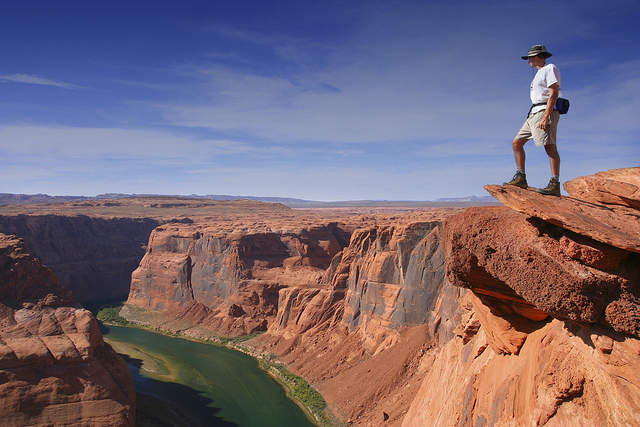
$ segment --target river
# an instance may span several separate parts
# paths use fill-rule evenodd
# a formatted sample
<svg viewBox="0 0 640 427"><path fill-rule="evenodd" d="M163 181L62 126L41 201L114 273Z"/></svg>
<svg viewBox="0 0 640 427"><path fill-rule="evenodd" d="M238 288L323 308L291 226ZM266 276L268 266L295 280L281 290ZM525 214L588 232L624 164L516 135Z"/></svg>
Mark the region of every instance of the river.
<svg viewBox="0 0 640 427"><path fill-rule="evenodd" d="M160 399L176 415L185 421L184 425L196 426L281 427L300 427L313 426L300 408L287 397L282 386L261 369L255 359L240 352L217 346L166 336L135 328L107 326L104 332L105 339L121 354L126 354L133 374L137 392ZM138 411L144 406L138 404Z"/></svg>

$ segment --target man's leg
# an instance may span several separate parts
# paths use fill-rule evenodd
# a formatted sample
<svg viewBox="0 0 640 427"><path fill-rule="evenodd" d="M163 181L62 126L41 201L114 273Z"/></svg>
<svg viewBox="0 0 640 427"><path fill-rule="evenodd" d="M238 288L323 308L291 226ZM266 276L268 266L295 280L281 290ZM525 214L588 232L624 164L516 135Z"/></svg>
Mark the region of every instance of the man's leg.
<svg viewBox="0 0 640 427"><path fill-rule="evenodd" d="M552 176L559 180L560 161L560 157L558 153L557 148L555 144L550 144L544 146L550 162L550 167Z"/></svg>
<svg viewBox="0 0 640 427"><path fill-rule="evenodd" d="M526 155L524 150L524 146L528 139L515 137L512 143L512 147L516 164L518 170L524 172L525 168Z"/></svg>
<svg viewBox="0 0 640 427"><path fill-rule="evenodd" d="M548 144L544 146L547 154L549 158L551 171L552 176L547 187L536 190L540 193L547 195L561 196L559 177L560 162L560 158L555 144Z"/></svg>
<svg viewBox="0 0 640 427"><path fill-rule="evenodd" d="M526 157L524 149L524 145L528 140L528 138L523 138L517 135L512 142L512 147L517 168L516 174L514 176L511 181L503 183L506 185L514 185L524 189L528 188L525 171L525 161Z"/></svg>

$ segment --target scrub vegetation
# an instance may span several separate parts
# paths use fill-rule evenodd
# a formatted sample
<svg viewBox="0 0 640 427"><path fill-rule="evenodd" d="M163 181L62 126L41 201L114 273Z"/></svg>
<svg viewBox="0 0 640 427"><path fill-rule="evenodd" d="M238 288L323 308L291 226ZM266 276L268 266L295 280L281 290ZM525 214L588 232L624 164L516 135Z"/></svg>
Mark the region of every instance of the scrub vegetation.
<svg viewBox="0 0 640 427"><path fill-rule="evenodd" d="M99 310L96 317L99 321L105 324L113 324L121 326L126 326L131 325L129 321L119 315L120 309L122 308L122 304L114 307L104 307Z"/></svg>
<svg viewBox="0 0 640 427"><path fill-rule="evenodd" d="M249 340L258 336L262 334L264 332L256 332L258 333L254 333L246 335L235 337L222 337L218 338L219 343L226 346L227 344L231 344L231 345L240 343Z"/></svg>
<svg viewBox="0 0 640 427"><path fill-rule="evenodd" d="M306 380L292 373L281 364L276 362L273 354L268 355L264 355L259 361L261 368L274 375L277 379L285 388L290 397L301 404L312 416L315 423L322 427L341 427L345 425L330 412L324 399L321 394L312 387Z"/></svg>

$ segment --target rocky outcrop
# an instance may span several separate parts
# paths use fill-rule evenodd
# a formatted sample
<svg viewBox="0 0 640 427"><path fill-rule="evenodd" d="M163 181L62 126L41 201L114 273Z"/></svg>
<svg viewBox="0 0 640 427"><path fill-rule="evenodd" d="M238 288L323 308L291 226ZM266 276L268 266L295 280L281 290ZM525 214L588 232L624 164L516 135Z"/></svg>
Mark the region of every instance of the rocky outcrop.
<svg viewBox="0 0 640 427"><path fill-rule="evenodd" d="M138 265L144 253L150 232L159 224L154 218L98 218L86 216L42 215L33 216L17 215L15 216L0 216L0 233L10 234L20 236L39 259L56 274L65 287L71 290L75 299L84 303L95 301L110 300L127 297L129 288L131 273Z"/></svg>
<svg viewBox="0 0 640 427"><path fill-rule="evenodd" d="M402 426L459 425L573 425L596 426L640 425L637 416L640 399L640 297L640 259L636 249L636 224L631 219L639 213L611 198L615 186L610 185L606 191L595 191L599 204L566 198L547 197L515 187L487 186L488 190L504 203L523 214L503 208L472 208L446 221L446 275L451 283L472 290L460 300L461 319L454 338L440 345L428 360L422 385L403 420ZM580 180L589 184L602 178ZM624 186L627 201L632 193ZM617 205L601 204L612 200Z"/></svg>
<svg viewBox="0 0 640 427"><path fill-rule="evenodd" d="M485 322L469 340L458 337L446 343L430 358L423 361L426 366L422 384L401 425L406 427L425 426L449 426L508 425L531 426L554 425L607 426L637 426L640 390L640 373L637 369L640 357L640 341L614 333L601 327L587 327L574 323L553 319L526 332L517 356L496 351L494 333L515 338L513 334L505 335L503 331ZM469 313L474 313L475 304L468 304Z"/></svg>
<svg viewBox="0 0 640 427"><path fill-rule="evenodd" d="M512 186L494 186L484 186L487 190L505 205L528 216L539 218L558 226L609 245L632 252L640 252L640 210L614 205L601 205L566 197L550 198L531 190L527 190Z"/></svg>
<svg viewBox="0 0 640 427"><path fill-rule="evenodd" d="M135 395L131 373L123 360L104 342L96 321L90 312L79 307L73 300L69 291L60 286L56 276L27 251L22 240L12 236L0 235L0 425L12 426L27 425L101 425L134 426Z"/></svg>
<svg viewBox="0 0 640 427"><path fill-rule="evenodd" d="M619 332L640 336L640 299L638 293L640 286L640 255L601 243L538 219L527 217L506 208L471 208L447 222L447 270L449 280L452 284L472 289L475 293L496 298L504 303L506 309L520 316L534 320L543 320L548 314L556 318L607 326Z"/></svg>

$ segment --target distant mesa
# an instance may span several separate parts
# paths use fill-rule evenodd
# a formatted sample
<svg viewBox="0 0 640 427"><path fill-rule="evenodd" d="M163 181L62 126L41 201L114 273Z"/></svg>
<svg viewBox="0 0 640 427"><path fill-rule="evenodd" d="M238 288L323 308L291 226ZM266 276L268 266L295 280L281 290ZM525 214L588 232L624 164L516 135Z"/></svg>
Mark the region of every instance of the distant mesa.
<svg viewBox="0 0 640 427"><path fill-rule="evenodd" d="M491 196L472 196L453 198L440 198L435 200L415 201L391 200L357 200L335 201L326 202L294 198L280 197L241 196L227 195L170 195L148 194L107 193L94 196L53 196L45 194L24 194L0 193L0 206L7 205L50 204L72 202L92 201L110 199L141 198L153 198L162 197L184 199L195 199L229 201L246 200L270 203L279 203L292 208L320 208L343 207L382 207L395 206L418 207L444 207L451 206L492 205L497 204Z"/></svg>

